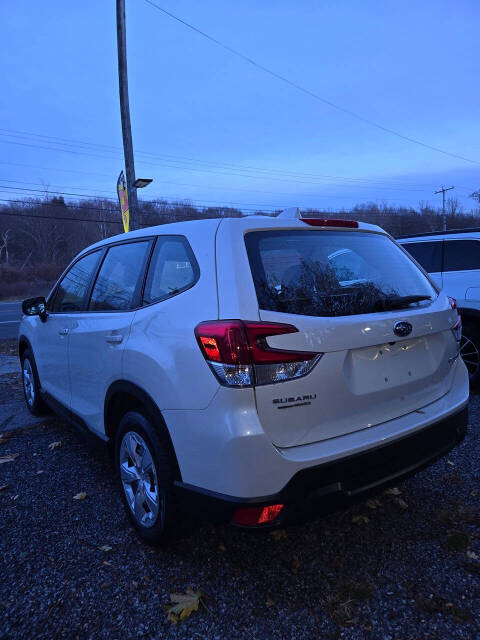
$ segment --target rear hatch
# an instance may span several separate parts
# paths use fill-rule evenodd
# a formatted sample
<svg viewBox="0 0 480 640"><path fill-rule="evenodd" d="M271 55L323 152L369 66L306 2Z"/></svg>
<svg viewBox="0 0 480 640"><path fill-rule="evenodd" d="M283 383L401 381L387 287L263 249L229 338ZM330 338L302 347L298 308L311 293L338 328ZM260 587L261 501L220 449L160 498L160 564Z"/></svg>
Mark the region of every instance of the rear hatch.
<svg viewBox="0 0 480 640"><path fill-rule="evenodd" d="M422 408L447 393L452 383L452 365L449 359L458 350L451 329L457 318L445 295L439 294L427 278L396 244L385 234L360 230L259 230L246 234L245 239L259 304L259 316L262 321L292 324L298 332L269 337L267 341L270 348L322 354L314 367L306 376L278 383L255 386L258 413L264 429L276 446L288 447L315 442L361 430Z"/></svg>

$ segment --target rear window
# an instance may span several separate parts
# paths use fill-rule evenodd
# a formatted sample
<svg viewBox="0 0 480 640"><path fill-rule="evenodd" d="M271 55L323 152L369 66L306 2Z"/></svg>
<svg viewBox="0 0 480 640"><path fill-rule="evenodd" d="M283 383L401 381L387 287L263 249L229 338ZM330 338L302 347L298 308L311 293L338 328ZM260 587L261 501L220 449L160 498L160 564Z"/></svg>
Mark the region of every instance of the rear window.
<svg viewBox="0 0 480 640"><path fill-rule="evenodd" d="M369 313L404 307L414 304L426 304L438 294L425 276L397 245L384 235L366 232L348 232L305 230L280 230L248 233L245 237L246 245L260 309L288 313L313 316L344 316ZM426 298L419 301L411 300L411 296Z"/></svg>

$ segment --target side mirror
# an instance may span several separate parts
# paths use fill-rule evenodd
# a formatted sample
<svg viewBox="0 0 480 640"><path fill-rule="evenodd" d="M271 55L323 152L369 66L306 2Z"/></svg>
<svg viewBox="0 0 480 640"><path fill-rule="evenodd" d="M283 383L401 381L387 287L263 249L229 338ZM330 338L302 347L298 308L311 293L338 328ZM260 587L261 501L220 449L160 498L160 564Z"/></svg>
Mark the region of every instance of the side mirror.
<svg viewBox="0 0 480 640"><path fill-rule="evenodd" d="M43 323L47 318L46 301L45 297L36 297L27 299L22 302L22 311L24 315L31 316L39 316Z"/></svg>

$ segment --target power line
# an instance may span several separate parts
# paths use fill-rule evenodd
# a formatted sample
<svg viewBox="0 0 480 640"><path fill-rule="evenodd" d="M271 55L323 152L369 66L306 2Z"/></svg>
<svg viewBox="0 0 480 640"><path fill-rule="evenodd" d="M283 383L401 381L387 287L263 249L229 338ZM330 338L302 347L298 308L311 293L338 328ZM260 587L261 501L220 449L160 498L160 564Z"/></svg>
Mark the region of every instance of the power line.
<svg viewBox="0 0 480 640"><path fill-rule="evenodd" d="M94 172L78 171L55 167L45 167L22 163L17 163L4 161L0 161L0 165L25 167L42 170L61 172L63 171L95 176L104 176L111 179L111 175ZM228 190L242 192L268 194L268 195L292 197L292 193L277 190L273 191L236 187L228 185ZM155 183L160 184L207 189L215 189L219 188L204 183L200 184L196 183L188 183L169 180L156 180ZM35 182L19 181L3 179L4 182L16 182L26 184L45 186L45 190L48 190L51 186L70 189L95 190L95 187L73 187L61 185L45 185L39 182ZM334 194L329 194L307 193L303 192L297 195L302 198L330 198ZM358 200L359 196L349 196L341 195L345 199ZM156 195L151 195L151 198L167 198L163 193ZM466 193L470 193L473 187L463 187L461 190Z"/></svg>
<svg viewBox="0 0 480 640"><path fill-rule="evenodd" d="M382 125L351 110L343 107L329 100L272 70L259 63L235 49L217 39L177 16L163 8L151 0L144 1L174 20L178 22L232 54L280 81L313 98L331 107L371 126L411 143L451 157L475 164L480 164L480 162L442 149L428 144Z"/></svg>
<svg viewBox="0 0 480 640"><path fill-rule="evenodd" d="M170 164L163 162L154 162L142 160L143 164L158 167L158 166L189 171L212 174L226 177L233 176L244 178L259 180L268 180L278 182L296 184L304 184L320 186L340 186L344 188L345 184L334 185L334 183L326 184L322 182L307 180L291 179L279 176L262 175L245 173L238 173L231 171L221 171L200 167L195 167L183 166L179 164ZM38 149L81 155L100 158L104 159L104 156L83 151L76 151L68 149L61 149L39 145L10 141L0 140L0 143L18 145ZM396 189L392 188L392 190L405 191L417 191L409 189ZM116 158L109 158L110 161Z"/></svg>
<svg viewBox="0 0 480 640"><path fill-rule="evenodd" d="M276 169L268 169L254 166L203 160L182 156L177 156L169 154L159 154L143 151L136 151L137 156L144 156L165 161L180 163L184 162L193 163L219 169L233 169L239 171L253 171L268 174L298 178L306 178L336 180L343 180L349 182L358 182L379 185L393 185L401 187L435 187L433 183L407 183L399 181L384 181L380 179L349 177L324 174L316 174L295 172ZM80 146L81 150L92 149L101 153L108 153L121 156L121 148L113 146L46 135L0 128L0 136L14 137L24 139L31 139L35 142L42 142L61 145L73 148ZM64 150L54 147L49 147L49 150ZM3 143L20 144L14 141L7 141ZM42 139L38 141L33 138ZM181 166L175 168L185 168Z"/></svg>

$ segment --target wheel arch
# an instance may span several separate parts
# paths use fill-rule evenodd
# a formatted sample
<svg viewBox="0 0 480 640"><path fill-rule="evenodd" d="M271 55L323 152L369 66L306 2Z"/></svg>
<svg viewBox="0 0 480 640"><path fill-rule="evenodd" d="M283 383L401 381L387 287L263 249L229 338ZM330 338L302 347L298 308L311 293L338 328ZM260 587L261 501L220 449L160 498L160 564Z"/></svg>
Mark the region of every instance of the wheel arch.
<svg viewBox="0 0 480 640"><path fill-rule="evenodd" d="M115 434L121 419L126 412L136 410L143 413L152 422L153 426L161 432L165 437L175 466L176 474L176 479L181 480L181 474L177 458L170 433L160 410L149 394L143 389L134 383L124 380L118 380L111 384L107 391L105 398L104 413L104 423L106 436L113 445L115 437ZM110 448L113 452L113 446Z"/></svg>
<svg viewBox="0 0 480 640"><path fill-rule="evenodd" d="M474 308L462 306L458 308L459 313L463 319L475 320L480 322L480 310Z"/></svg>
<svg viewBox="0 0 480 640"><path fill-rule="evenodd" d="M26 349L30 349L33 355L33 350L30 342L26 336L22 334L22 335L19 336L18 343L18 347L19 357L21 358Z"/></svg>

